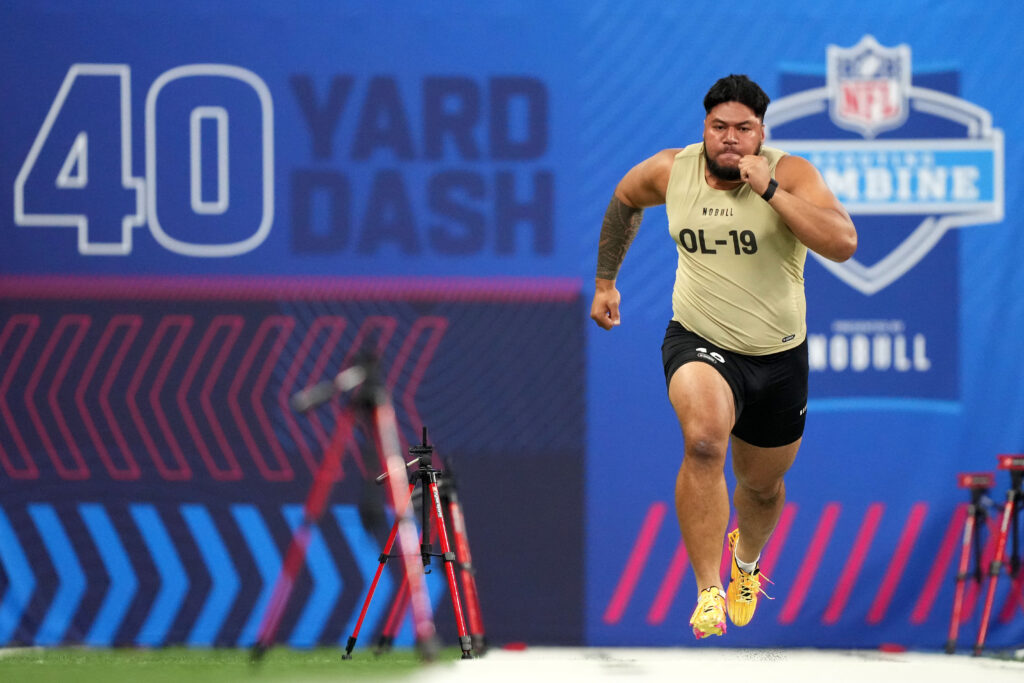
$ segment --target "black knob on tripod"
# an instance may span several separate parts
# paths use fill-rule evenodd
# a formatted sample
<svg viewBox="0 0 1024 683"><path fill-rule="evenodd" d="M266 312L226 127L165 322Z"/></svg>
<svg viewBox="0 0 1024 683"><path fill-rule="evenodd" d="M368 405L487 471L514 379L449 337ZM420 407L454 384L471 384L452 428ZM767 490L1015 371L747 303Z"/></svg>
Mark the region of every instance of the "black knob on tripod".
<svg viewBox="0 0 1024 683"><path fill-rule="evenodd" d="M409 448L409 453L413 456L414 460L418 460L421 468L432 468L432 455L434 450L433 446L429 445L427 439L427 429L425 425L422 429L422 443L418 445L414 445Z"/></svg>

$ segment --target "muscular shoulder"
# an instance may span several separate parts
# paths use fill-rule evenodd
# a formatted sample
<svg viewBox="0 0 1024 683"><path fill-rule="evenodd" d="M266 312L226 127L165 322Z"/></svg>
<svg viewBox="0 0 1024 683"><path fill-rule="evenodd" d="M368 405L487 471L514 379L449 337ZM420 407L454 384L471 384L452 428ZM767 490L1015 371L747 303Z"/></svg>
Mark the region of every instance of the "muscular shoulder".
<svg viewBox="0 0 1024 683"><path fill-rule="evenodd" d="M818 176L818 171L810 162L803 158L795 155L783 154L778 160L775 168L776 178L780 184L800 184L810 179Z"/></svg>
<svg viewBox="0 0 1024 683"><path fill-rule="evenodd" d="M798 156L788 155L781 159L778 163L775 170L775 176L780 188L797 196L819 207L836 210L849 221L849 216L827 184L821 174L815 166L807 160Z"/></svg>
<svg viewBox="0 0 1024 683"><path fill-rule="evenodd" d="M672 166L676 161L676 157L685 150L685 147L670 147L659 152L646 161L651 164L651 170L659 174L664 174L667 180L671 171L672 173Z"/></svg>
<svg viewBox="0 0 1024 683"><path fill-rule="evenodd" d="M641 208L662 204L665 200L665 194L675 157L681 150L677 148L671 148L662 150L633 167L620 182L616 190L616 196L630 206Z"/></svg>
<svg viewBox="0 0 1024 683"><path fill-rule="evenodd" d="M644 163L648 165L646 173L652 184L663 194L666 190L673 167L677 158L694 152L694 148L700 149L700 144L681 148L665 148L651 157Z"/></svg>

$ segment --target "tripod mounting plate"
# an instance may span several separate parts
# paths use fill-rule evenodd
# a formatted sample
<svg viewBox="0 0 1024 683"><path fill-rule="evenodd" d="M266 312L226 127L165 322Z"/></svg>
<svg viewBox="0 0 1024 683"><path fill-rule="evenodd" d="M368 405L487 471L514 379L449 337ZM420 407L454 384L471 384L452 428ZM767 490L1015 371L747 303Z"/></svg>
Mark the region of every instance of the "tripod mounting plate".
<svg viewBox="0 0 1024 683"><path fill-rule="evenodd" d="M998 456L998 468L1003 470L1018 471L1024 471L1024 454L1002 454Z"/></svg>
<svg viewBox="0 0 1024 683"><path fill-rule="evenodd" d="M986 490L992 488L994 484L994 475L989 472L971 472L967 473L958 473L957 480L958 487L967 489L978 490Z"/></svg>

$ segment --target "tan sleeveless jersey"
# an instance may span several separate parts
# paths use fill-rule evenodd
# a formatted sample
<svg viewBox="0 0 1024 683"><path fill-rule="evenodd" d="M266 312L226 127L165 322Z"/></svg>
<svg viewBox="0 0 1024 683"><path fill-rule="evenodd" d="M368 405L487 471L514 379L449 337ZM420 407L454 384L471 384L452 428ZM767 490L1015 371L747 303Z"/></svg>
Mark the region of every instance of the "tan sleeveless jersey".
<svg viewBox="0 0 1024 683"><path fill-rule="evenodd" d="M807 250L770 206L745 183L732 190L717 190L707 185L703 142L684 147L675 157L666 194L669 231L677 246L678 260L673 298L673 318L686 328L728 350L750 355L762 355L786 350L802 343L806 335L806 307L803 272ZM778 162L787 153L762 146L761 155L768 159L773 175Z"/></svg>

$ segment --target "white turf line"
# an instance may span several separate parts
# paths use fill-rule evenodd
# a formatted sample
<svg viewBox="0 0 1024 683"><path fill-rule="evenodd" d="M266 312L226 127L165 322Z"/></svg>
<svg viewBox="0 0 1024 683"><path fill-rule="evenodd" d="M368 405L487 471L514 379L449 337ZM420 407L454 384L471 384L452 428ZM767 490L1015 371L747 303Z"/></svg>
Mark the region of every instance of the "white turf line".
<svg viewBox="0 0 1024 683"><path fill-rule="evenodd" d="M482 658L427 666L406 680L434 683L512 681L523 683L542 683L546 681L586 681L616 679L692 682L798 683L805 681L832 683L879 683L915 681L969 683L1024 683L1024 662L1000 660L961 653L950 655L939 653L885 653L869 650L662 648L555 648L537 647L519 651L491 650Z"/></svg>

